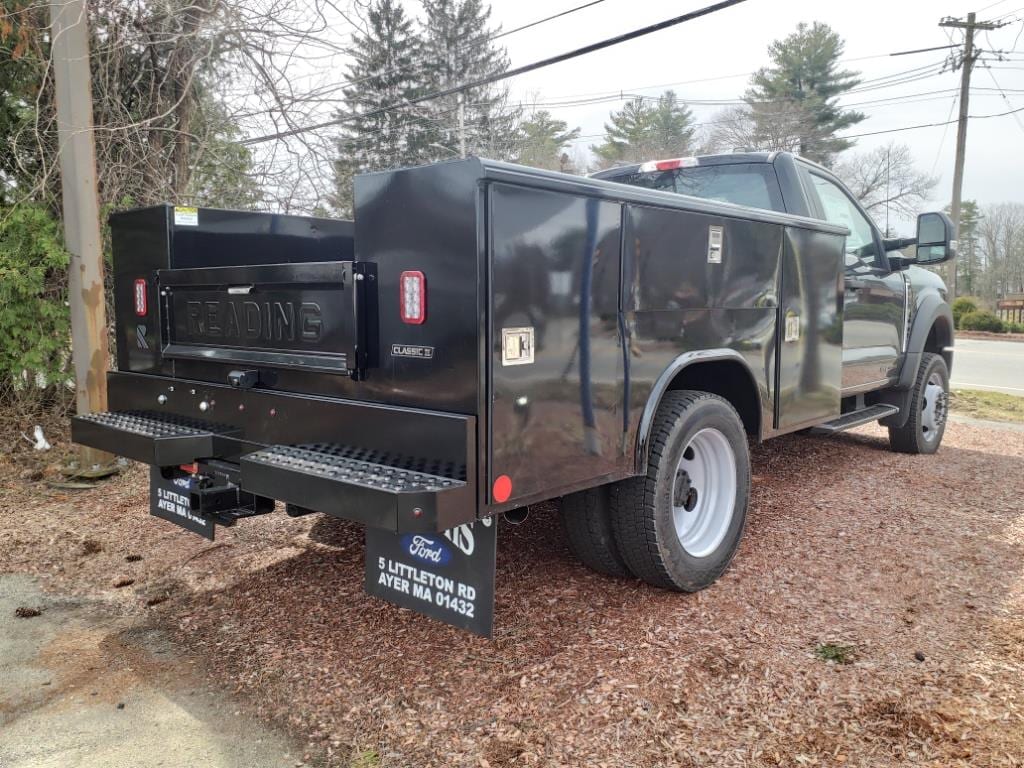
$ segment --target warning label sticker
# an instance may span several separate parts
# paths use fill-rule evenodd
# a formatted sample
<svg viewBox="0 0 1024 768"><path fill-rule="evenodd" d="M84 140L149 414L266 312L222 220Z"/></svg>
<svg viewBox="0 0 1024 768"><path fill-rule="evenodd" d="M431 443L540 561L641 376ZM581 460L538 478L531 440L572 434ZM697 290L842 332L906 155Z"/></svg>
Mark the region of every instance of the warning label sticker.
<svg viewBox="0 0 1024 768"><path fill-rule="evenodd" d="M198 226L199 223L198 208L194 207L174 207L174 224L177 226Z"/></svg>

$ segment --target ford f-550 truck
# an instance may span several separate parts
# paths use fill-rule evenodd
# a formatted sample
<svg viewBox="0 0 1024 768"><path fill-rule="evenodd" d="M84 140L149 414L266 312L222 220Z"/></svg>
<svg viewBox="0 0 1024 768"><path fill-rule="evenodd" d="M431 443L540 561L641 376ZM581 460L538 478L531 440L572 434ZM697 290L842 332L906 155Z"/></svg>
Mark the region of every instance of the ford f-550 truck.
<svg viewBox="0 0 1024 768"><path fill-rule="evenodd" d="M108 375L109 412L78 415L71 426L74 440L151 465L151 513L211 538L216 527L274 510L277 499L291 515L321 512L367 525L366 586L371 593L486 635L492 630L496 517L559 497L568 541L580 560L599 571L685 592L707 587L728 567L744 527L751 482L747 443L810 428L829 433L880 420L897 452L934 453L945 425L953 325L942 280L917 265L940 263L954 256L953 224L941 213L921 215L916 239L886 239L841 182L827 170L787 153L750 153L650 162L582 178L475 159L365 175L355 179L355 222L166 206L116 213L111 218L118 369Z"/></svg>

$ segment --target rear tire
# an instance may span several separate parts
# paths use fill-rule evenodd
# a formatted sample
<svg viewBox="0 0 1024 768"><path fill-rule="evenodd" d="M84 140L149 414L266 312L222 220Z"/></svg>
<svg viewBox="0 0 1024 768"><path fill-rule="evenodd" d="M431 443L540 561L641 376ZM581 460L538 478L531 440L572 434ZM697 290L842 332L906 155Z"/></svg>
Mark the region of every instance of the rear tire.
<svg viewBox="0 0 1024 768"><path fill-rule="evenodd" d="M698 391L669 391L664 397L653 423L647 474L615 484L611 492L612 522L619 549L629 570L649 584L668 589L690 592L708 587L724 572L736 552L744 528L750 488L749 451L744 427L734 408L720 396Z"/></svg>
<svg viewBox="0 0 1024 768"><path fill-rule="evenodd" d="M948 412L949 373L945 361L939 354L925 353L922 358L910 404L911 412L906 424L901 428L889 427L890 448L896 452L915 454L933 454L938 450L945 430Z"/></svg>
<svg viewBox="0 0 1024 768"><path fill-rule="evenodd" d="M590 569L606 575L618 577L631 577L615 542L609 513L608 488L603 486L579 492L562 498L561 503L561 517L566 538L570 551Z"/></svg>

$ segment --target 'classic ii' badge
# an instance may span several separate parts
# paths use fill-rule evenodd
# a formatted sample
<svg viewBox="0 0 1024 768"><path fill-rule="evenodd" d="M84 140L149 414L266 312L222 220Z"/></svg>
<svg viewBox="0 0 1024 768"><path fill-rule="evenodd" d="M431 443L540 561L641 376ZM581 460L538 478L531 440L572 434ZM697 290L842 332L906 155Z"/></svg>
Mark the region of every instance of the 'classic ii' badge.
<svg viewBox="0 0 1024 768"><path fill-rule="evenodd" d="M391 350L392 357L401 357L431 360L434 356L434 347L428 346L409 345L401 344L393 344Z"/></svg>

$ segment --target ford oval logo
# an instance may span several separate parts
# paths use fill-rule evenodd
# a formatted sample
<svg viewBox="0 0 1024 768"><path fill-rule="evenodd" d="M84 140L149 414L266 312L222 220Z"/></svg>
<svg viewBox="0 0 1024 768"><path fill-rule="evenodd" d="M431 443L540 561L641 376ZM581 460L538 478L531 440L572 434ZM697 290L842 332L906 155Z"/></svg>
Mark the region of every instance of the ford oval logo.
<svg viewBox="0 0 1024 768"><path fill-rule="evenodd" d="M407 534L401 538L402 549L416 559L422 562L433 565L444 565L450 562L452 556L451 552L440 537L432 537L420 534Z"/></svg>

